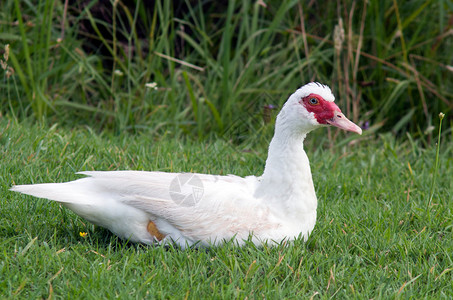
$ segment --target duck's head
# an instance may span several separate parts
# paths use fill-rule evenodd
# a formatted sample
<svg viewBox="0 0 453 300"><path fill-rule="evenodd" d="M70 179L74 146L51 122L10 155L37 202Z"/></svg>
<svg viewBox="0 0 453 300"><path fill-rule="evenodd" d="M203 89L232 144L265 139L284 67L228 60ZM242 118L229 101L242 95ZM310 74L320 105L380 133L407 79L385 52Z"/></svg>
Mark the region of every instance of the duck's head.
<svg viewBox="0 0 453 300"><path fill-rule="evenodd" d="M312 82L303 86L294 92L289 98L282 109L277 119L277 124L283 127L289 127L294 130L303 133L307 133L318 127L331 125L346 130L362 134L362 129L345 117L338 106L334 102L335 98L328 86L316 82Z"/></svg>

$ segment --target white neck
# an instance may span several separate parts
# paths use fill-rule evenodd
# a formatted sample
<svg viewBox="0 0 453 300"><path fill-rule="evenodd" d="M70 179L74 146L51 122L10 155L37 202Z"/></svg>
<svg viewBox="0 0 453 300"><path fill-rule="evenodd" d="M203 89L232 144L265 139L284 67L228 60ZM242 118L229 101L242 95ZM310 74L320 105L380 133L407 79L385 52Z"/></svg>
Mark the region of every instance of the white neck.
<svg viewBox="0 0 453 300"><path fill-rule="evenodd" d="M292 125L285 121L285 117L282 115L277 118L274 136L270 144L264 172L261 178L260 184L256 192L256 196L260 197L271 204L281 207L283 212L288 216L300 217L301 214L313 213L316 209L317 205L317 200L313 184L311 172L308 158L303 148L303 142L308 132L301 131L293 132L290 127Z"/></svg>

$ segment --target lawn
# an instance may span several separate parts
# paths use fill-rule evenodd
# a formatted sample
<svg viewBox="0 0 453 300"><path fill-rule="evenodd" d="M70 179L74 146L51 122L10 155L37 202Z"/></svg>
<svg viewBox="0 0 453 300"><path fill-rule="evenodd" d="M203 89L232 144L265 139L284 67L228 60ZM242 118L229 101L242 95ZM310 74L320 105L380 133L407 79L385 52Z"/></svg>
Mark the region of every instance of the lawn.
<svg viewBox="0 0 453 300"><path fill-rule="evenodd" d="M81 298L85 299L122 298L225 298L391 299L396 298L453 298L453 129L453 38L453 4L449 1L354 1L65 1L46 0L34 1L4 0L0 2L0 298ZM307 137L305 147L310 160L319 203L317 223L309 239L278 246L257 248L251 242L240 248L230 242L220 247L206 249L147 246L120 240L106 230L90 224L58 204L8 191L13 184L60 182L81 178L75 172L89 170L149 170L246 175L262 173L276 113L290 93L310 80L329 84L343 113L366 130L362 136L322 128ZM436 161L439 112L445 113L437 166Z"/></svg>
<svg viewBox="0 0 453 300"><path fill-rule="evenodd" d="M66 128L58 125L44 126L25 121L17 123L5 118L0 121L1 182L0 231L0 295L4 298L180 298L197 299L210 297L219 298L344 298L453 298L453 218L452 213L453 183L451 171L453 167L453 147L451 132L444 133L439 158L440 164L434 186L434 196L429 206L429 199L433 180L436 152L435 142L423 137L415 141L405 136L397 140L390 134L375 136L367 133L345 144L340 136L333 141L327 139L327 129L318 130L307 138L306 149L310 160L319 202L317 225L306 243L298 239L286 245L258 248L250 243L241 248L229 243L219 248L182 250L174 247L153 247L120 240L102 228L91 225L57 204L8 191L12 184L64 181L79 178L73 173L83 170L156 170L172 172L187 171L217 174L261 175L266 155L266 142L270 137L269 133L252 147L235 144L225 138L200 141L189 138L175 138L171 132L158 138L141 133L135 135L127 134L96 133L86 127Z"/></svg>

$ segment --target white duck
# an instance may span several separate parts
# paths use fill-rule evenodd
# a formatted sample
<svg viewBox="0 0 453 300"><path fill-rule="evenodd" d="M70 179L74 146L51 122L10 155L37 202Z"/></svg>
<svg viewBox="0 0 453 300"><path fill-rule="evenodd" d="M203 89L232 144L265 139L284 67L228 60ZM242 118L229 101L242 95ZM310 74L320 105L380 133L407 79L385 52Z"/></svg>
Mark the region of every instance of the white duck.
<svg viewBox="0 0 453 300"><path fill-rule="evenodd" d="M334 102L334 97L329 87L318 83L310 83L303 86L290 96L277 117L275 127L275 133L270 145L264 172L261 177L249 176L244 178L232 175L222 176L199 174L134 171L92 171L79 173L88 177L65 183L51 183L13 186L10 190L56 201L93 223L108 229L120 237L135 242L140 242L148 244L173 242L184 248L195 244L204 246L218 245L227 240L234 239L240 245L251 236L254 243L259 245L267 241L272 244L294 239L300 236L306 239L314 227L316 220L317 201L308 159L302 145L307 133L318 127L329 125L361 134L362 129L346 118Z"/></svg>

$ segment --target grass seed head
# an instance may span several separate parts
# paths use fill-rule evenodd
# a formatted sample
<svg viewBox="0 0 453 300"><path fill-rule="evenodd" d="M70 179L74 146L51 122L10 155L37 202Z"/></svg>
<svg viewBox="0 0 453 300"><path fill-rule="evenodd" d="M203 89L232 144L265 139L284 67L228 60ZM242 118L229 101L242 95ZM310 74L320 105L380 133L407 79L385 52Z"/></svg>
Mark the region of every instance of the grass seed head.
<svg viewBox="0 0 453 300"><path fill-rule="evenodd" d="M334 31L334 44L335 48L337 51L341 51L342 45L344 41L345 37L345 33L344 31L342 18L339 18L339 21L337 25L335 26Z"/></svg>

